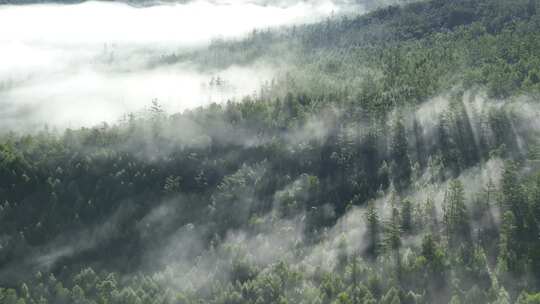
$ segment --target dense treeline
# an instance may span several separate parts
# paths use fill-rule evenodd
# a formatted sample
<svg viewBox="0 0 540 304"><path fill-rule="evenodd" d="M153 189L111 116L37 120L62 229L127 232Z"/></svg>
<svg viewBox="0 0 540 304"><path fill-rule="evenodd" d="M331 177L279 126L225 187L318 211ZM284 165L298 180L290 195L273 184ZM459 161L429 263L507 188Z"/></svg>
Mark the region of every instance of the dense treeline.
<svg viewBox="0 0 540 304"><path fill-rule="evenodd" d="M194 60L209 67L269 59L287 49L288 71L240 102L231 101L171 115L164 112L157 100L144 112L128 115L116 124L56 132L46 130L34 135L5 133L0 140L0 286L0 303L464 303L539 303L540 255L540 176L536 169L540 149L535 98L539 90L538 40L538 1L431 1L386 8L364 16L330 19L326 22L274 32L259 32L240 42L218 41L205 51L162 60Z"/></svg>
<svg viewBox="0 0 540 304"><path fill-rule="evenodd" d="M538 94L539 73L538 68L538 36L540 23L537 12L539 5L538 1L487 1L431 1L414 3L403 7L388 7L363 16L334 18L321 23L284 29L279 31L255 31L246 39L239 41L228 41L216 40L207 51L187 54L175 54L162 58L162 61L193 60L201 64L201 68L223 67L233 64L248 64L254 61L281 66L286 73L276 92L285 95L289 90L305 93L314 98L355 102L354 107L375 108L385 113L395 105L406 103L416 104L441 91L458 85L471 86L481 85L487 87L490 97L501 98L524 92Z"/></svg>

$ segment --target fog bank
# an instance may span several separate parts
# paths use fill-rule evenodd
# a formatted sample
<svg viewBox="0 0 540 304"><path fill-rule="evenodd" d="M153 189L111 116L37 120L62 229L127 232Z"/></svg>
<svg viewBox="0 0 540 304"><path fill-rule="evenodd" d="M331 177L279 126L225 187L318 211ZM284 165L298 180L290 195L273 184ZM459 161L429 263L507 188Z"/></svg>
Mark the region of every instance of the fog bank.
<svg viewBox="0 0 540 304"><path fill-rule="evenodd" d="M233 38L242 37L256 28L269 28L316 21L331 14L354 10L362 12L362 7L345 2L321 1L278 2L274 3L243 1L211 1L202 0L183 3L136 7L124 3L102 2L95 1L72 5L45 4L18 6L0 6L0 130L33 131L47 124L58 128L87 126L114 121L124 114L140 110L156 99L169 111L178 111L249 94L258 89L263 82L271 79L275 71L267 66L235 67L203 75L185 62L174 66L149 68L151 62L163 55L204 46L215 38ZM207 85L218 76L226 83L227 87L212 91Z"/></svg>

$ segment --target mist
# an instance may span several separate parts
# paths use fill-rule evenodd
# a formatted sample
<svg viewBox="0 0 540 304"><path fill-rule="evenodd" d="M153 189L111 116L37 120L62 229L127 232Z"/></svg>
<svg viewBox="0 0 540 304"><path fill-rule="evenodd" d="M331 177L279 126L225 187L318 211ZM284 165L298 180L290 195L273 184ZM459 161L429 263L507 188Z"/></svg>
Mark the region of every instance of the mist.
<svg viewBox="0 0 540 304"><path fill-rule="evenodd" d="M48 126L60 128L90 126L105 122L114 122L124 114L141 110L155 99L168 111L174 112L249 95L255 91L266 81L271 80L276 71L275 67L259 64L201 73L189 61L165 66L149 64L164 55L204 48L213 39L241 38L253 30L314 22L332 14L363 11L363 7L345 2L322 1L308 2L281 2L273 4L245 1L201 1L138 7L123 3L99 2L95 1L72 5L45 4L21 6L0 6L0 129L29 132ZM213 77L220 77L227 85L227 91L214 92L207 88Z"/></svg>
<svg viewBox="0 0 540 304"><path fill-rule="evenodd" d="M242 303L416 303L528 303L540 297L540 140L539 107L540 75L533 67L540 57L530 50L538 49L540 4L525 0L509 4L499 1L427 0L409 5L410 0L131 0L110 1L41 0L0 0L0 303L137 303L141 304Z"/></svg>

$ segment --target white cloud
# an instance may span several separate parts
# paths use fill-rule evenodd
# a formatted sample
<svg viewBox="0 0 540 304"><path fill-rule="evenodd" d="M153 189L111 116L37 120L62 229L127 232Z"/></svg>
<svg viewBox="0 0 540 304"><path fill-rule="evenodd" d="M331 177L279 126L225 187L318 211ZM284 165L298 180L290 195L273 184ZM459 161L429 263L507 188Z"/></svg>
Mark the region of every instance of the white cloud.
<svg viewBox="0 0 540 304"><path fill-rule="evenodd" d="M206 104L210 100L216 102L235 96L239 97L251 93L259 88L262 82L273 78L271 67L234 67L211 74L198 72L187 64L149 69L147 65L152 58L182 49L203 46L216 37L228 38L241 37L255 28L265 28L314 21L345 8L329 0L285 2L271 5L260 1L197 0L183 4L169 4L138 8L122 3L92 1L73 5L46 4L18 6L0 6L0 129L28 130L46 124L61 127L74 127L95 125L103 121L112 122L127 112L140 110L156 98L171 112ZM215 75L225 78L234 89L226 93L210 94L200 86Z"/></svg>
<svg viewBox="0 0 540 304"><path fill-rule="evenodd" d="M262 28L313 21L341 9L331 1L299 2L294 5L285 7L278 6L260 5L246 1L219 1L213 2L202 0L185 4L160 5L142 8L133 7L126 4L107 2L90 2L74 5L54 5L6 6L0 8L0 43L11 43L16 41L65 45L72 45L107 42L145 44L151 43L164 44L174 44L184 46L204 43L216 36L232 37L242 35L254 28Z"/></svg>

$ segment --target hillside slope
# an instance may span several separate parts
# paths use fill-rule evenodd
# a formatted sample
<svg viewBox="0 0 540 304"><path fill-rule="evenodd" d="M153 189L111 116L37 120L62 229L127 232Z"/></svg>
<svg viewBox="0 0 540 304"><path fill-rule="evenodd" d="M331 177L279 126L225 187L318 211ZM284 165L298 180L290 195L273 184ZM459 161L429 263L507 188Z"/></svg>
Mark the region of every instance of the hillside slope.
<svg viewBox="0 0 540 304"><path fill-rule="evenodd" d="M242 41L217 41L204 50L161 57L155 64L194 63L201 69L266 62L281 70L274 80L240 102L217 104L180 113L165 113L156 100L146 112L128 115L118 123L55 133L46 129L36 135L8 133L0 138L0 287L0 303L442 303L538 303L540 260L539 226L540 222L540 133L538 95L540 87L540 1L531 0L505 1L493 0L434 0L397 7L388 7L363 16L331 18L318 24L268 31L257 31Z"/></svg>

